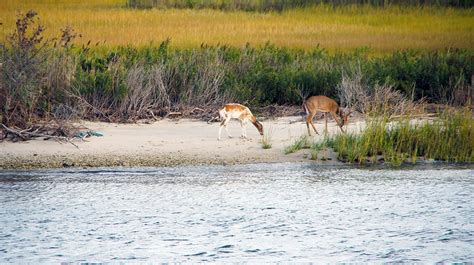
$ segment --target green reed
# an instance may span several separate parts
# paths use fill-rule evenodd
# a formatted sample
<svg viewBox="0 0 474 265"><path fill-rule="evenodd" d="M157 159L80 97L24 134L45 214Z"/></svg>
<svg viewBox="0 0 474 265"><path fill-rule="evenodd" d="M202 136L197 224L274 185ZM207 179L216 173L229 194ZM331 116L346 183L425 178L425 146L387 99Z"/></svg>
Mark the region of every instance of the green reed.
<svg viewBox="0 0 474 265"><path fill-rule="evenodd" d="M268 149L272 148L273 132L273 128L266 129L262 137L261 141L261 145L263 149Z"/></svg>
<svg viewBox="0 0 474 265"><path fill-rule="evenodd" d="M311 148L312 144L311 138L307 135L301 135L300 137L296 139L292 145L288 146L284 149L284 154L288 154L296 152L302 149L307 149Z"/></svg>
<svg viewBox="0 0 474 265"><path fill-rule="evenodd" d="M399 166L405 162L415 163L419 158L453 162L474 162L474 121L472 113L469 109L446 111L436 118L430 120L426 119L418 120L413 119L408 115L396 121L391 121L385 116L375 117L367 119L367 126L361 134L340 134L324 144L338 152L339 159L353 163L359 163L376 162L382 159L394 166Z"/></svg>

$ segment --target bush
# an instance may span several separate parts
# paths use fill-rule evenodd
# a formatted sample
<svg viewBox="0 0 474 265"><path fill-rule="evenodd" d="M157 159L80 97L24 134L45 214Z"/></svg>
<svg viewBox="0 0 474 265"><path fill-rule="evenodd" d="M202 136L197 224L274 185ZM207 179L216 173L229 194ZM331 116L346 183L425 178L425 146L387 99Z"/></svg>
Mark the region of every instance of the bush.
<svg viewBox="0 0 474 265"><path fill-rule="evenodd" d="M159 45L139 48L131 47L65 47L60 45L55 48L43 41L40 35L43 27L38 26L32 35L27 35L26 27L32 23L36 14L34 12L19 20L17 34L8 40L12 43L2 45L0 87L1 112L3 124L10 124L13 119L22 127L35 118L40 118L68 107L78 118L114 121L133 121L158 115L165 115L171 111L191 109L198 107L212 110L226 102L236 101L255 108L274 104L285 105L300 105L302 101L301 95L324 95L338 99L343 104L363 108L360 101L350 101L350 96L341 94L341 88L346 91L348 87L359 84L358 89L369 99L377 93L368 89L380 86L390 86L400 98L407 97L416 100L423 98L431 102L465 104L472 101L471 77L474 73L474 52L467 50L419 51L400 51L383 57L368 57L362 49L349 53L330 53L318 47L312 50L282 48L269 44L259 47L246 46L241 48L203 45L192 49L171 49L167 40Z"/></svg>
<svg viewBox="0 0 474 265"><path fill-rule="evenodd" d="M1 73L0 100L2 123L7 126L17 126L24 129L33 119L39 105L39 100L41 96L44 76L46 75L44 66L47 54L44 50L44 42L41 35L44 29L42 25L38 24L36 28L30 29L37 21L35 17L37 15L34 11L30 11L24 15L18 18L16 24L16 31L8 37L7 44L2 44L1 57L2 62Z"/></svg>

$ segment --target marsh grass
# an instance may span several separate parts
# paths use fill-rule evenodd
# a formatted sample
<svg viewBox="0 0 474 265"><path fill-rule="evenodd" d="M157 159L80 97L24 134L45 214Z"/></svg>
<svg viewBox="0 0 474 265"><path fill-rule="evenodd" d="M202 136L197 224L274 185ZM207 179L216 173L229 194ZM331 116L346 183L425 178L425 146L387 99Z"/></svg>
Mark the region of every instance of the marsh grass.
<svg viewBox="0 0 474 265"><path fill-rule="evenodd" d="M333 143L333 139L327 135L325 135L324 139L321 141L317 142L313 142L313 143L310 148L310 159L313 160L317 160L318 158L318 154L322 151L327 151ZM321 160L325 160L328 158L322 155Z"/></svg>
<svg viewBox="0 0 474 265"><path fill-rule="evenodd" d="M262 148L264 149L268 149L272 148L272 146L273 128L269 127L271 128L266 129L263 136L261 140Z"/></svg>
<svg viewBox="0 0 474 265"><path fill-rule="evenodd" d="M271 11L281 11L290 9L323 4L330 4L334 6L349 5L368 5L376 7L383 7L393 5L418 6L428 6L432 5L443 6L468 7L474 6L469 0L454 1L448 0L438 0L434 1L418 0L373 0L369 1L353 0L294 0L290 1L286 0L127 0L127 6L138 8L151 8L155 7L162 8L177 8L200 9L205 8L225 10L233 10L256 11L262 12Z"/></svg>
<svg viewBox="0 0 474 265"><path fill-rule="evenodd" d="M72 26L82 37L77 39L75 43L81 45L90 42L111 48L122 45L128 45L141 47L152 44L158 45L167 38L171 39L173 47L180 48L198 47L204 43L210 45L224 44L240 48L248 43L255 46L264 45L268 42L285 47L311 49L319 45L333 52L348 51L364 47L373 54L381 54L402 49L425 49L434 50L447 47L473 49L474 32L471 27L474 23L474 10L433 7L409 7L391 6L381 9L368 6L344 6L320 5L286 10L282 12L261 13L238 11L226 11L207 9L142 9L126 8L126 1L114 0L97 1L93 0L49 0L45 1L27 0L2 0L0 4L1 21L0 32L0 40L6 37L13 29L15 18L19 11L25 12L32 9L38 12L45 26L45 38L51 38L66 25Z"/></svg>
<svg viewBox="0 0 474 265"><path fill-rule="evenodd" d="M302 149L308 149L311 147L312 143L312 142L311 138L307 135L301 135L300 137L296 139L292 145L288 146L284 149L284 154L290 154L298 151Z"/></svg>
<svg viewBox="0 0 474 265"><path fill-rule="evenodd" d="M353 163L360 163L377 162L380 158L394 166L398 166L406 162L416 163L419 158L453 162L474 162L474 121L472 113L468 108L463 110L446 111L433 120L413 120L409 115L397 121L390 121L387 116L381 116L368 119L367 126L361 134L340 134L324 144L338 152L339 159Z"/></svg>

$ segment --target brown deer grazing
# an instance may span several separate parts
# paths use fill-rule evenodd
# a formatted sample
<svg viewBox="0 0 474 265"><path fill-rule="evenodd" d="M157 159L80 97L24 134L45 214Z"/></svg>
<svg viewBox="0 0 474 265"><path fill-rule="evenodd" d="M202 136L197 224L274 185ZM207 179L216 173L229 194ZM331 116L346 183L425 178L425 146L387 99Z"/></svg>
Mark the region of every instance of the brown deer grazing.
<svg viewBox="0 0 474 265"><path fill-rule="evenodd" d="M238 119L240 122L242 130L242 134L241 138L247 138L246 127L247 122L250 121L257 129L262 136L263 134L263 125L259 122L256 119L251 112L249 108L240 104L230 103L224 105L222 109L219 110L219 114L222 121L219 129L218 140L221 140L221 131L224 126L229 138L233 138L230 134L227 129L227 125L231 119Z"/></svg>
<svg viewBox="0 0 474 265"><path fill-rule="evenodd" d="M330 113L340 128L341 132L343 132L343 126L348 124L348 117L351 113L345 113L334 100L325 96L311 96L302 103L307 115L306 118L306 123L309 135L311 136L309 125L310 123L316 134L319 134L316 129L313 123L313 119L317 112L325 112L325 121L326 133L327 131L327 113ZM340 122L336 117L337 115L340 119Z"/></svg>

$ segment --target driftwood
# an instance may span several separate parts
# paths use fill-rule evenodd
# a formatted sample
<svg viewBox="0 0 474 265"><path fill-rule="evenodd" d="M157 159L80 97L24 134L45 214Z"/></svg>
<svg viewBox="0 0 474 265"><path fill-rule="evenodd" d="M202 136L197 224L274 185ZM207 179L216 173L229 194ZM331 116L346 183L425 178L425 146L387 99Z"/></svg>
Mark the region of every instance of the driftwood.
<svg viewBox="0 0 474 265"><path fill-rule="evenodd" d="M171 117L176 116L180 116L183 114L180 112L169 112L165 117L167 118L171 116Z"/></svg>
<svg viewBox="0 0 474 265"><path fill-rule="evenodd" d="M148 110L148 111L152 117L154 121L158 120L155 115L153 111L152 110Z"/></svg>
<svg viewBox="0 0 474 265"><path fill-rule="evenodd" d="M299 123L300 122L305 122L305 118L304 117L300 117L302 118L299 118L295 120L291 120L290 119L289 124Z"/></svg>
<svg viewBox="0 0 474 265"><path fill-rule="evenodd" d="M208 120L207 123L209 124L215 121L218 122L220 121L220 117L218 116L213 116L215 117L210 117L212 118Z"/></svg>
<svg viewBox="0 0 474 265"><path fill-rule="evenodd" d="M191 114L200 113L205 112L205 110L201 108L197 107L195 107L191 112Z"/></svg>
<svg viewBox="0 0 474 265"><path fill-rule="evenodd" d="M26 140L31 137L44 137L49 139L53 139L57 141L65 141L71 144L77 148L80 149L77 145L73 143L69 137L61 136L57 136L39 133L38 132L39 129L36 129L36 130L32 132L28 132L31 128L23 130L18 130L11 128L8 127L3 124L1 124L4 129L8 132L13 134L24 140Z"/></svg>

